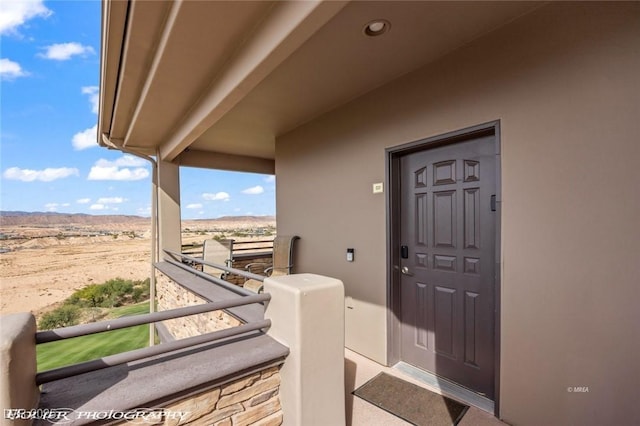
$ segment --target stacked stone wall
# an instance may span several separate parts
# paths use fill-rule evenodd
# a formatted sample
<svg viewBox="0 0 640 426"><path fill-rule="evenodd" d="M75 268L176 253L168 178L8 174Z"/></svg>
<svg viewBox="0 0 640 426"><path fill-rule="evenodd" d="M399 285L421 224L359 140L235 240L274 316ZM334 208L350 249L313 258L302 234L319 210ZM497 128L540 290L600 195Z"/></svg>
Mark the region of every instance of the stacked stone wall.
<svg viewBox="0 0 640 426"><path fill-rule="evenodd" d="M208 390L163 407L168 411L185 413L183 417L168 416L162 424L167 426L190 425L235 426L278 426L282 424L283 418L279 394L280 382L279 367L271 367L264 370ZM239 320L223 310L163 321L163 323L175 338L179 339L233 327L242 324ZM178 284L157 270L156 281L157 310L161 311L206 303L206 300ZM233 264L235 268L243 269L246 264L256 262L263 262L269 258L244 258Z"/></svg>
<svg viewBox="0 0 640 426"><path fill-rule="evenodd" d="M271 367L261 371L220 386L215 387L163 407L167 413L183 413L182 417L176 416L167 416L164 423L158 423L166 426L193 425L232 426L279 426L284 422L279 393L281 379L279 372L279 367Z"/></svg>
<svg viewBox="0 0 640 426"><path fill-rule="evenodd" d="M163 324L176 339L195 336L240 325L241 323L238 319L227 313L222 310L163 321ZM161 311L183 307L203 304L208 302L206 300L184 288L162 273L157 272L156 279L157 311Z"/></svg>

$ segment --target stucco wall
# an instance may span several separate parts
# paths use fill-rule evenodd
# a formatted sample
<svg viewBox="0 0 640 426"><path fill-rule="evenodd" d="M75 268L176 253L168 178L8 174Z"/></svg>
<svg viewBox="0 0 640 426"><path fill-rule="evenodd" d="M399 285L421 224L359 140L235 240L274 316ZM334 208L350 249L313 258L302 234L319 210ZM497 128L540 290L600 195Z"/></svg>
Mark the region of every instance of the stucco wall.
<svg viewBox="0 0 640 426"><path fill-rule="evenodd" d="M342 279L347 298L346 323L346 346L380 362L386 362L386 194L372 194L372 183L385 181L385 148L499 119L501 123L502 209L500 415L512 424L622 424L640 416L637 405L638 377L635 356L640 353L638 295L640 218L640 141L640 3L564 3L547 5L424 67L319 118L276 140L277 203L278 233L301 235L297 250L297 272L312 272ZM345 262L346 248L355 248L355 263ZM588 386L588 392L567 392L573 386Z"/></svg>

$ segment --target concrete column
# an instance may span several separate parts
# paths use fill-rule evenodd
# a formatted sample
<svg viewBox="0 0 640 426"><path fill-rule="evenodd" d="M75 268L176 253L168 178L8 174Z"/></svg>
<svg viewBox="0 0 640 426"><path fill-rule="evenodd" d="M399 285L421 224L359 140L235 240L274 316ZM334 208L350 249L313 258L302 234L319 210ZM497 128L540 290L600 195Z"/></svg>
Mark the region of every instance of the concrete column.
<svg viewBox="0 0 640 426"><path fill-rule="evenodd" d="M273 322L268 334L281 343L289 347L290 353L281 370L281 385L280 392L284 418L284 425L326 426L326 425L339 426L345 424L344 369L344 287L340 280L312 274L299 274L269 278L265 278L264 292L272 296L264 315Z"/></svg>
<svg viewBox="0 0 640 426"><path fill-rule="evenodd" d="M168 249L180 252L181 248L181 228L180 195L179 166L172 163L162 161L158 161L158 176L156 181L158 192L158 218L160 259L162 259L164 249Z"/></svg>
<svg viewBox="0 0 640 426"><path fill-rule="evenodd" d="M155 202L157 203L157 238L158 260L162 260L165 255L163 250L166 249L178 252L181 252L181 223L179 166L173 163L157 160L156 174L153 178L153 189L156 194ZM155 312L156 289L155 288L155 269L152 273L150 291L150 298L152 302L150 306L150 312ZM155 326L153 323L149 325L149 343L151 347L155 344Z"/></svg>
<svg viewBox="0 0 640 426"><path fill-rule="evenodd" d="M11 413L5 410L20 409L29 410L37 408L39 400L39 390L35 383L36 368L36 346L35 342L36 324L34 316L28 313L19 313L4 316L0 319L1 323L0 330L0 411L0 425L31 425L31 420L12 420L6 415Z"/></svg>

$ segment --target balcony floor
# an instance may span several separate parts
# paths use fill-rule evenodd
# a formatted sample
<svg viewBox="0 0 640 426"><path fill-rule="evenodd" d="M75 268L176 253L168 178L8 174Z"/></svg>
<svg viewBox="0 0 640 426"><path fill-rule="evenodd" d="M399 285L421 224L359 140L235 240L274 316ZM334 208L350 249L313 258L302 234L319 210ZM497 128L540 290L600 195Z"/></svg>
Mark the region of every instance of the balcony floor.
<svg viewBox="0 0 640 426"><path fill-rule="evenodd" d="M381 372L396 376L426 389L439 393L439 391L393 368L383 366L346 348L345 351L345 385L347 426L403 426L411 424L353 395L350 393ZM502 426L506 425L491 414L475 407L471 406L460 422L459 426Z"/></svg>

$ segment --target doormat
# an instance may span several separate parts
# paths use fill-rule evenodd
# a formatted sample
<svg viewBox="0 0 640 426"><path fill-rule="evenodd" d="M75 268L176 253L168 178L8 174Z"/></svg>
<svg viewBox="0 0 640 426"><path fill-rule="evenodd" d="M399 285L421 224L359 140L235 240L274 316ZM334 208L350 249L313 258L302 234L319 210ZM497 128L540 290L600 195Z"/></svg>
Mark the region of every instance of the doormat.
<svg viewBox="0 0 640 426"><path fill-rule="evenodd" d="M378 407L417 426L446 426L457 425L464 415L469 407L444 396L440 395L398 378L385 373L381 373L354 391L353 394Z"/></svg>

